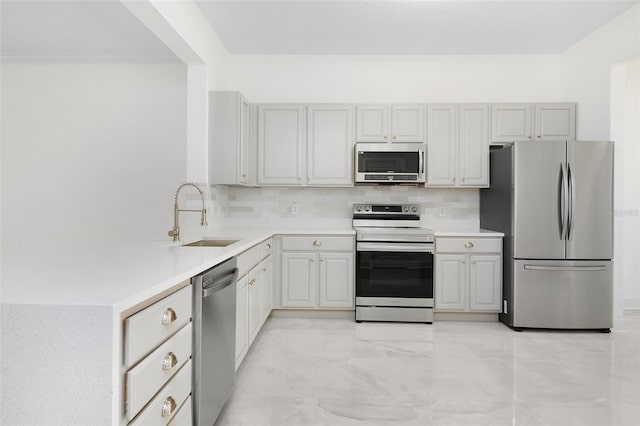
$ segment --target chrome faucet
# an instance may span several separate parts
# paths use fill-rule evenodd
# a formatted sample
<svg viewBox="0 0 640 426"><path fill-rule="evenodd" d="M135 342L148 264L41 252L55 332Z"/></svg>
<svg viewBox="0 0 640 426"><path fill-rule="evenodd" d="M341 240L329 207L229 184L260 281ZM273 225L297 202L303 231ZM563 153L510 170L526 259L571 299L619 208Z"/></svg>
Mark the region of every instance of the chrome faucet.
<svg viewBox="0 0 640 426"><path fill-rule="evenodd" d="M174 242L180 241L179 213L180 212L201 212L201 226L206 226L208 225L206 216L207 212L205 207L204 192L195 184L190 182L186 182L179 186L175 193L174 214L174 228L168 231L168 236L173 237ZM198 210L190 209L179 209L178 197L180 192L182 188L187 186L191 186L197 189L202 199L202 209Z"/></svg>

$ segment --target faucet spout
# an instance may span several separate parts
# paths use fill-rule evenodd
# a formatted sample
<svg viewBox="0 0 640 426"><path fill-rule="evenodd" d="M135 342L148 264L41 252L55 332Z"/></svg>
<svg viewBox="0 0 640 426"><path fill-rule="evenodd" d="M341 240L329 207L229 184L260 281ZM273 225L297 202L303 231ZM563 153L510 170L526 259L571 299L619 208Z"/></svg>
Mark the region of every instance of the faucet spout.
<svg viewBox="0 0 640 426"><path fill-rule="evenodd" d="M201 212L201 226L208 226L207 217L207 212L205 205L204 193L198 186L193 183L189 182L185 182L178 187L175 194L174 201L174 225L172 229L168 231L168 236L173 237L174 242L180 241L179 213L182 211L185 212ZM187 186L191 186L195 188L201 196L202 202L202 209L198 210L186 209L180 209L179 206L178 197L181 190Z"/></svg>

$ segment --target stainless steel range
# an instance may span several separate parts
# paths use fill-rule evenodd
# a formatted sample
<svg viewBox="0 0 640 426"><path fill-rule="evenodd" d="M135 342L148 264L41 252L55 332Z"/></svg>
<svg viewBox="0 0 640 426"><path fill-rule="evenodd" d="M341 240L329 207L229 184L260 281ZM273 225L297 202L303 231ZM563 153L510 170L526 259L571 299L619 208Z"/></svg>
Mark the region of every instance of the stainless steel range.
<svg viewBox="0 0 640 426"><path fill-rule="evenodd" d="M353 211L353 226L356 232L356 321L387 321L432 323L433 319L433 265L434 235L431 229L420 228L420 209L419 205L403 204L385 205L355 204Z"/></svg>

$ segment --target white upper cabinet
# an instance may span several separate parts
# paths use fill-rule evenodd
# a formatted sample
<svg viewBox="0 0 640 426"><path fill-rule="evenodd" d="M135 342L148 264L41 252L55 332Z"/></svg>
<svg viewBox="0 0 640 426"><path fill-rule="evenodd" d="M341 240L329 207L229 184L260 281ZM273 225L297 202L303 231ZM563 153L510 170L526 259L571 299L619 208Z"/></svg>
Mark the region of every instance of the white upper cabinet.
<svg viewBox="0 0 640 426"><path fill-rule="evenodd" d="M427 173L426 186L433 187L453 187L457 186L476 187L486 187L489 183L489 106L485 104L443 104L441 105L429 105L427 112L428 128L427 147Z"/></svg>
<svg viewBox="0 0 640 426"><path fill-rule="evenodd" d="M459 106L459 181L460 186L485 187L489 185L489 150L490 146L489 139L490 114L488 105L481 105L463 104Z"/></svg>
<svg viewBox="0 0 640 426"><path fill-rule="evenodd" d="M389 116L387 105L359 105L356 107L357 115L356 121L357 125L356 142L387 142L389 131Z"/></svg>
<svg viewBox="0 0 640 426"><path fill-rule="evenodd" d="M427 127L428 131L427 144L427 175L426 182L427 186L452 186L456 184L458 143L457 128L458 121L457 116L457 107L454 105L429 105L427 108Z"/></svg>
<svg viewBox="0 0 640 426"><path fill-rule="evenodd" d="M540 140L575 140L576 114L576 103L546 103L544 104L494 104L492 108L492 142L506 142Z"/></svg>
<svg viewBox="0 0 640 426"><path fill-rule="evenodd" d="M391 141L400 143L411 142L424 142L424 107L421 105L391 105Z"/></svg>
<svg viewBox="0 0 640 426"><path fill-rule="evenodd" d="M353 122L354 108L350 105L308 105L307 110L307 185L332 186L353 186Z"/></svg>
<svg viewBox="0 0 640 426"><path fill-rule="evenodd" d="M575 118L576 108L576 104L535 104L535 140L575 140L575 134L576 122Z"/></svg>
<svg viewBox="0 0 640 426"><path fill-rule="evenodd" d="M494 104L492 107L492 142L504 142L532 140L532 105L528 104Z"/></svg>
<svg viewBox="0 0 640 426"><path fill-rule="evenodd" d="M217 91L209 93L209 178L211 184L232 185L250 185L252 176L250 169L250 105L240 92L232 91Z"/></svg>
<svg viewBox="0 0 640 426"><path fill-rule="evenodd" d="M413 142L424 142L424 106L417 104L409 104L405 105L358 105L356 108L356 142L396 142L400 143Z"/></svg>
<svg viewBox="0 0 640 426"><path fill-rule="evenodd" d="M258 160L257 169L258 173L257 182L260 185L303 185L306 181L305 171L306 161L305 126L305 107L301 105L273 105L258 105Z"/></svg>

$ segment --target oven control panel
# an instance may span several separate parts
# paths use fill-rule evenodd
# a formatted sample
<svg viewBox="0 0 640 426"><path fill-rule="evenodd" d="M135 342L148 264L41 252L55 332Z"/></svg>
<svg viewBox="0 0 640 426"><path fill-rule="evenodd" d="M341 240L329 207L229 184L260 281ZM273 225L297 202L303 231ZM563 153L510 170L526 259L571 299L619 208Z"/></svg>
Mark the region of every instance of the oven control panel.
<svg viewBox="0 0 640 426"><path fill-rule="evenodd" d="M392 214L396 215L401 214L414 215L418 215L420 212L420 206L413 204L384 205L369 204L355 204L353 208L353 214Z"/></svg>

